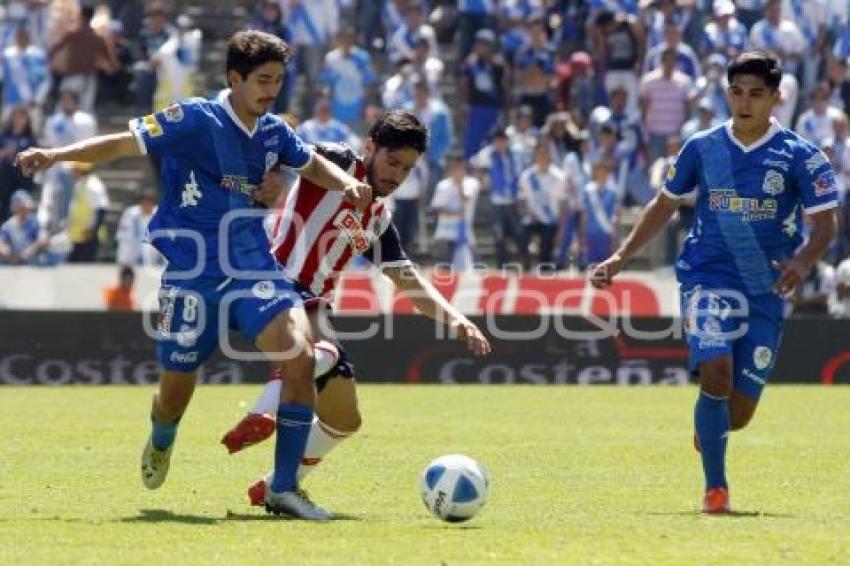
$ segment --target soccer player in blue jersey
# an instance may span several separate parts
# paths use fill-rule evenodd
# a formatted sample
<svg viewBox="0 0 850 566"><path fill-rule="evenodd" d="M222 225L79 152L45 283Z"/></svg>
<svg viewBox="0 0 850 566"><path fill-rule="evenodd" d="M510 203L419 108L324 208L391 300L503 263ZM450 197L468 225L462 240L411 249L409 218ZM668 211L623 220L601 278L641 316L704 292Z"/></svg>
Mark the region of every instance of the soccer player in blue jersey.
<svg viewBox="0 0 850 566"><path fill-rule="evenodd" d="M281 86L290 48L280 39L257 30L236 33L229 42L226 66L229 87L215 100L193 99L175 104L155 114L132 120L128 132L102 136L57 149L27 149L17 161L26 173L42 170L59 161L104 162L123 157L148 155L159 169L162 181L162 199L149 227L151 243L169 260L161 285L157 355L163 370L152 410L152 432L142 457L142 480L149 489L158 488L166 479L178 424L192 396L198 367L211 355L231 327L275 361L286 381L277 412L277 439L273 481L265 500L267 510L298 518L324 520L331 516L296 489L295 476L313 418L315 390L312 373L319 365L320 352L314 353L309 323L300 298L270 252L262 221L264 209L279 197L265 178L278 165L289 167L316 184L343 193L346 200L362 210L372 202L372 189L313 151L281 120L268 113Z"/></svg>
<svg viewBox="0 0 850 566"><path fill-rule="evenodd" d="M837 189L834 174L825 155L813 144L781 126L770 114L779 100L778 86L783 73L775 57L760 51L742 53L729 66L727 95L732 115L728 122L695 135L683 146L661 192L652 201L618 251L593 269L590 276L594 286L605 289L627 261L658 232L664 229L682 197L696 195L696 218L676 265L691 368L699 380L700 390L695 409L695 443L701 454L706 483L703 511L709 513L729 512L729 490L724 466L728 432L743 428L750 421L775 362L783 324L783 298L793 293L836 234ZM804 214L808 233L804 239Z"/></svg>

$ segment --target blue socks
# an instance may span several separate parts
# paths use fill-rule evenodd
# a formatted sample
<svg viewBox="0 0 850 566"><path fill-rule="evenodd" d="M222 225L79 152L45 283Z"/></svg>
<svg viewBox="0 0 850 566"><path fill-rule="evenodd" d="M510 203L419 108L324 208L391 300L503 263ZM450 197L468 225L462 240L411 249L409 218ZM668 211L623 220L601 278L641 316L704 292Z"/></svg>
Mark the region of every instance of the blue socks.
<svg viewBox="0 0 850 566"><path fill-rule="evenodd" d="M730 423L729 402L727 397L715 397L700 391L695 408L695 427L700 446L702 460L706 482L706 490L718 487L728 488L725 473L725 456Z"/></svg>
<svg viewBox="0 0 850 566"><path fill-rule="evenodd" d="M159 451L165 451L173 444L176 437L177 427L179 420L166 424L157 423L152 417L152 433L151 437L154 448Z"/></svg>
<svg viewBox="0 0 850 566"><path fill-rule="evenodd" d="M277 430L275 451L274 472L271 487L272 491L277 493L294 490L296 485L296 474L305 449L308 436L314 416L313 408L309 406L291 403L280 403L277 413Z"/></svg>

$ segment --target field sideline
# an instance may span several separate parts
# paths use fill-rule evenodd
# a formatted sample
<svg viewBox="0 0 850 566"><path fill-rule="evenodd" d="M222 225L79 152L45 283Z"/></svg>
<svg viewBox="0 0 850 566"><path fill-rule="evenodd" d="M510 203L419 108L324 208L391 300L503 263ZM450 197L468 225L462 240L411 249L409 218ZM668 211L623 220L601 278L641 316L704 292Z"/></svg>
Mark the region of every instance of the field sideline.
<svg viewBox="0 0 850 566"><path fill-rule="evenodd" d="M169 479L158 492L145 491L138 476L138 457L148 432L147 417L152 387L0 388L0 554L0 564L274 564L549 564L848 564L850 554L850 388L771 386L750 429L732 435L730 476L734 517L706 517L697 513L702 484L698 457L691 446L694 388L375 386L361 388L361 408L366 420L362 432L336 450L306 484L317 501L343 517L326 525L269 520L262 511L247 507L244 489L270 466L272 442L229 458L217 441L259 389L255 386L201 386L183 423ZM431 518L417 497L420 472L431 458L450 452L463 452L480 460L491 472L491 499L480 515L465 525L448 525Z"/></svg>

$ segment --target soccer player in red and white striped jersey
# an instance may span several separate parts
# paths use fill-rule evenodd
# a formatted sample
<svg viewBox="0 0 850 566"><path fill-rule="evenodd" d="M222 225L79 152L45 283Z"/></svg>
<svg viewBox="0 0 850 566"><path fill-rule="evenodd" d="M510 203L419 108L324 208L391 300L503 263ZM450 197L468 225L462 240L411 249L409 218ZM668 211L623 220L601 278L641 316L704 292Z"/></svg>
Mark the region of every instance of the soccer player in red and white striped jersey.
<svg viewBox="0 0 850 566"><path fill-rule="evenodd" d="M425 280L405 254L383 198L392 194L405 179L427 147L427 130L415 116L409 112L393 111L378 119L370 129L362 157L343 144L317 144L315 151L372 186L375 200L362 212L330 191L302 178L288 195L282 209L267 219L272 251L301 294L309 315L315 340L317 401L316 415L297 476L299 481L316 466L331 449L358 430L362 421L357 405L354 368L335 336L327 316L331 295L340 274L355 257L362 256L381 269L410 299L424 315L447 323L476 355L487 355L491 348L484 334ZM223 437L222 443L233 453L267 438L275 429L268 401L279 398L280 380L272 378L266 386L251 412ZM253 504L262 504L267 479L262 479L248 490Z"/></svg>

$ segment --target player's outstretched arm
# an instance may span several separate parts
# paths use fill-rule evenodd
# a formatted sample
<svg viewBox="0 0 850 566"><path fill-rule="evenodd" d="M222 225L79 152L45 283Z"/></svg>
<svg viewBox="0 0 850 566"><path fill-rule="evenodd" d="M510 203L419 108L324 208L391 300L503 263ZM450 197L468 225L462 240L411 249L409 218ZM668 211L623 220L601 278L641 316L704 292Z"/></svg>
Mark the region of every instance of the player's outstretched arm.
<svg viewBox="0 0 850 566"><path fill-rule="evenodd" d="M666 226L670 218L678 210L679 200L660 191L655 197L644 209L636 224L618 249L607 259L596 266L590 273L590 280L594 287L602 289L610 286L615 275L621 270L623 265Z"/></svg>
<svg viewBox="0 0 850 566"><path fill-rule="evenodd" d="M780 270L781 274L774 286L774 292L781 296L791 296L802 283L810 270L826 250L837 234L837 217L835 207L809 215L806 219L810 222L809 234L806 242L790 260L784 262L774 261L774 267Z"/></svg>
<svg viewBox="0 0 850 566"><path fill-rule="evenodd" d="M57 148L30 148L18 154L16 158L16 163L25 175L29 176L36 172L46 169L58 162L67 161L75 161L99 164L107 162L124 157L129 157L143 155L131 132L120 133L98 136L69 145Z"/></svg>
<svg viewBox="0 0 850 566"><path fill-rule="evenodd" d="M315 184L328 190L344 192L345 200L361 210L365 209L373 202L372 189L369 185L358 180L346 172L334 163L314 151L311 160L305 168L299 171L300 175Z"/></svg>
<svg viewBox="0 0 850 566"><path fill-rule="evenodd" d="M384 272L423 314L435 320L447 322L450 327L457 332L458 338L466 342L469 349L477 356L483 356L489 354L492 349L489 342L480 329L449 303L429 282L425 280L416 268L411 265L384 268Z"/></svg>

